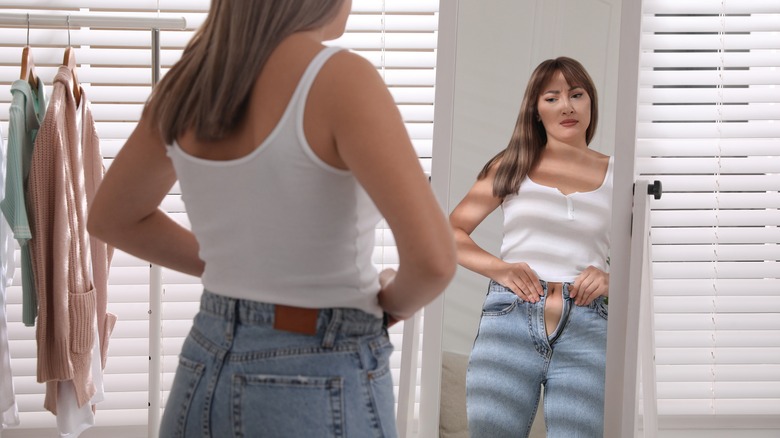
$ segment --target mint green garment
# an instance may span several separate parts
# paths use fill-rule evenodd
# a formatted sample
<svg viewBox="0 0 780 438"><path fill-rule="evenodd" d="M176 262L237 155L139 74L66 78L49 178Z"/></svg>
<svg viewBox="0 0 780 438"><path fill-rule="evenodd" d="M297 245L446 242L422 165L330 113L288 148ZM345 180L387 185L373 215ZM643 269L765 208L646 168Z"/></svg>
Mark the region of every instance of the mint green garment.
<svg viewBox="0 0 780 438"><path fill-rule="evenodd" d="M34 326L37 313L37 297L28 242L32 238L30 229L25 199L27 182L35 139L46 111L46 96L43 82L38 78L38 90L33 90L26 80L16 80L11 87L12 100L9 110L9 125L5 197L0 203L0 208L21 248L21 262L23 305L23 323L27 326Z"/></svg>

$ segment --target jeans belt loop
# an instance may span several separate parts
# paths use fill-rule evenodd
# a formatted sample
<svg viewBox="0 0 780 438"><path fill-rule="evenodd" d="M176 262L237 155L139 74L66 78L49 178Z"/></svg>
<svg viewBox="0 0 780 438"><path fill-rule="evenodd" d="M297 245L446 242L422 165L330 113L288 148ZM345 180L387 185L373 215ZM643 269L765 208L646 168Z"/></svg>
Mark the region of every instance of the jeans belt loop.
<svg viewBox="0 0 780 438"><path fill-rule="evenodd" d="M322 341L322 346L325 348L332 348L335 344L337 336L341 328L343 315L342 314L342 309L338 308L333 308L331 311L331 316L324 334Z"/></svg>

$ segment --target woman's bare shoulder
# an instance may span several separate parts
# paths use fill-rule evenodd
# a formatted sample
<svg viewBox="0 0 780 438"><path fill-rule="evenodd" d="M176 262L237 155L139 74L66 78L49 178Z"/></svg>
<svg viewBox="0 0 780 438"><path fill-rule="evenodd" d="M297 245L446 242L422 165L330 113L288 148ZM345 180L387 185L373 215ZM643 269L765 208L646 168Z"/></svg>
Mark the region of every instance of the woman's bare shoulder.
<svg viewBox="0 0 780 438"><path fill-rule="evenodd" d="M372 85L384 85L379 75L375 66L367 59L362 56L348 50L340 50L331 56L322 68L320 75L328 83L330 87L339 87L360 88Z"/></svg>
<svg viewBox="0 0 780 438"><path fill-rule="evenodd" d="M365 58L347 50L341 50L330 57L322 67L312 87L309 97L309 102L324 111L324 116L339 119L343 116L348 118L350 124L356 118L367 116L364 112L378 111L384 114L388 111L397 111L394 102L384 81L373 64Z"/></svg>

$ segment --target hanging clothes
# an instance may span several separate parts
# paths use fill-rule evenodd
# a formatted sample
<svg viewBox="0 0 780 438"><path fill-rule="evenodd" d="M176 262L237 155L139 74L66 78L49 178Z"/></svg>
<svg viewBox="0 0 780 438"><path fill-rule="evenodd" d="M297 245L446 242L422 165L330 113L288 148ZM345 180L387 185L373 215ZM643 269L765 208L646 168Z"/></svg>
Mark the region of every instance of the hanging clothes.
<svg viewBox="0 0 780 438"><path fill-rule="evenodd" d="M90 269L93 283L96 293L97 328L99 337L100 369L105 369L108 350L109 340L117 319L116 315L107 311L108 297L109 274L114 248L100 240L89 236L91 263ZM86 138L83 150L83 164L87 210L91 207L96 192L105 174L105 169L98 136L89 104L82 89L81 96L80 115L82 123L82 138Z"/></svg>
<svg viewBox="0 0 780 438"><path fill-rule="evenodd" d="M18 407L16 403L13 379L13 374L11 369L9 344L7 328L6 297L6 288L12 285L14 270L14 249L13 234L5 218L0 215L0 436L2 433L2 429L19 425ZM5 162L6 152L2 139L3 135L0 128L0 184L4 185L6 164ZM0 197L4 192L4 187L0 187Z"/></svg>
<svg viewBox="0 0 780 438"><path fill-rule="evenodd" d="M115 321L115 316L106 313L108 268L112 251L90 240L86 230L88 194L93 193L102 178L102 161L97 134L87 98L82 95L80 108L76 106L72 91L72 73L63 65L54 78L51 99L34 147L30 171L28 203L32 218L32 239L30 244L38 298L38 318L36 329L38 348L37 378L39 382L48 382L44 408L58 415L58 382L72 381L76 403L81 408L96 395L95 375L92 370L94 362L99 362L101 371L106 356L92 358L94 352L107 351L107 341ZM96 341L100 348L94 349Z"/></svg>
<svg viewBox="0 0 780 438"><path fill-rule="evenodd" d="M105 395L103 380L103 368L105 364L105 356L101 356L102 347L99 342L93 342L91 363L92 381L96 390L89 402L83 405L79 406L75 385L72 380L47 383L47 393L56 383L57 428L61 438L78 438L81 433L95 424L95 414L92 406L104 401ZM106 294L101 292L107 289L108 264L113 248L108 247L102 242L90 237L90 249L97 249L91 252L91 272L96 263L105 269L96 269L100 273L104 273L101 281L94 280L97 300L97 313L101 313L101 301L107 327L107 334L112 331L116 318L112 315L105 312L106 304ZM102 163L102 157L98 148L94 148L94 154L84 154L84 167L85 179L92 177L97 179L93 180L96 187L101 182L104 171ZM94 124L87 112L89 106L86 101L82 100L83 104L79 105L76 121L77 131L80 135L79 142L84 135L91 135L95 133ZM107 340L108 336L102 338L97 328L101 326L96 316L92 326L95 339ZM88 207L94 195L94 189L90 183L86 183ZM98 144L98 140L95 136L93 144ZM83 90L80 95L85 96Z"/></svg>
<svg viewBox="0 0 780 438"><path fill-rule="evenodd" d="M47 102L43 81L39 77L37 90L33 90L27 80L16 80L11 85L12 101L9 110L9 123L7 165L7 171L5 179L4 197L0 203L0 209L8 222L21 249L21 258L20 262L22 279L23 309L22 321L28 327L34 326L37 313L37 299L29 245L31 234L28 211L25 201L27 197L27 184L35 139L46 112Z"/></svg>

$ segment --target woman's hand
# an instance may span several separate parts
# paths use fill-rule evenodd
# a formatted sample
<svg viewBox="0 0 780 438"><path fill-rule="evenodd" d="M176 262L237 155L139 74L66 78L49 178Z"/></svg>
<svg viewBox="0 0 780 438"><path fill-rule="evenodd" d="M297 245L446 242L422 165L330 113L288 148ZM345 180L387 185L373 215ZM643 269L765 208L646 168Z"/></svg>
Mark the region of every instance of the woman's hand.
<svg viewBox="0 0 780 438"><path fill-rule="evenodd" d="M380 290L384 290L392 282L396 275L396 270L391 268L386 268L380 272L378 278L380 285Z"/></svg>
<svg viewBox="0 0 780 438"><path fill-rule="evenodd" d="M528 302L535 303L540 301L540 296L545 293L536 274L527 263L520 263L503 263L503 266L492 277L495 281L511 290L521 299Z"/></svg>
<svg viewBox="0 0 780 438"><path fill-rule="evenodd" d="M402 320L401 319L393 315L383 308L382 304L384 300L384 295L394 280L396 275L396 270L391 268L386 268L380 272L378 278L380 285L380 291L378 296L380 305L383 309L386 321L387 327L389 327Z"/></svg>
<svg viewBox="0 0 780 438"><path fill-rule="evenodd" d="M569 291L570 298L573 298L575 304L579 306L587 306L594 300L600 296L609 296L609 274L593 266L589 266L577 277Z"/></svg>

